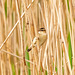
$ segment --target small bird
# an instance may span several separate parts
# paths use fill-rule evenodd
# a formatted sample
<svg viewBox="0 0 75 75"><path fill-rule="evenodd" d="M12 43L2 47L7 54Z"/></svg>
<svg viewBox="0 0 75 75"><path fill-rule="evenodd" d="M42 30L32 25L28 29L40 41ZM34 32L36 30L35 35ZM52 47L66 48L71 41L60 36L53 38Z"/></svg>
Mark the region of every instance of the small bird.
<svg viewBox="0 0 75 75"><path fill-rule="evenodd" d="M47 36L45 28L40 28L38 32L38 37L35 37L32 42L32 43L27 51L29 51L27 52L31 51L32 48L36 47L37 43L38 40L39 42L39 46L43 45L47 38Z"/></svg>

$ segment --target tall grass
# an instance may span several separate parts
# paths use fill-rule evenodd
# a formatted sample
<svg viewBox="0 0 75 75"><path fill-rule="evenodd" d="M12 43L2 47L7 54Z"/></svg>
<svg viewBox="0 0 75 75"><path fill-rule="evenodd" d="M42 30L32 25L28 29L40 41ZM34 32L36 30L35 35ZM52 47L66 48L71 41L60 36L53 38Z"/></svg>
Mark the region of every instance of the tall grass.
<svg viewBox="0 0 75 75"><path fill-rule="evenodd" d="M0 0L0 75L75 75L75 1L73 0L31 0ZM37 47L33 48L28 54L27 50L32 42L33 38L36 36L38 36L38 31L40 27L44 27L46 30L47 35L47 39L45 43L40 47L39 46L39 42L37 42Z"/></svg>

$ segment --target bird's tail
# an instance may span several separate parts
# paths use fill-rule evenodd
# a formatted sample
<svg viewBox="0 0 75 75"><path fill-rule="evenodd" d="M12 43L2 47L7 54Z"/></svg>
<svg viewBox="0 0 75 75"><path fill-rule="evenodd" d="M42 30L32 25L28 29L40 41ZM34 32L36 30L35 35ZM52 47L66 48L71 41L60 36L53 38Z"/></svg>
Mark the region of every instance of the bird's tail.
<svg viewBox="0 0 75 75"><path fill-rule="evenodd" d="M30 48L26 51L28 52L31 51L32 48Z"/></svg>

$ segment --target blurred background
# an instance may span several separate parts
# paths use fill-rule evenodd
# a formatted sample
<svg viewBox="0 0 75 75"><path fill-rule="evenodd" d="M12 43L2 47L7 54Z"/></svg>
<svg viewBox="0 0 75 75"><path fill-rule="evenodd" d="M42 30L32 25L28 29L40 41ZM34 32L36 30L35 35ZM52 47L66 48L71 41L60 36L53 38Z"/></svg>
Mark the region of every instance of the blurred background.
<svg viewBox="0 0 75 75"><path fill-rule="evenodd" d="M75 75L75 0L0 0L0 75ZM47 35L47 39L45 43L40 47L39 46L37 42L37 46L34 48L28 53L27 50L32 42L33 38L38 35L38 31L40 27L44 27L46 30Z"/></svg>

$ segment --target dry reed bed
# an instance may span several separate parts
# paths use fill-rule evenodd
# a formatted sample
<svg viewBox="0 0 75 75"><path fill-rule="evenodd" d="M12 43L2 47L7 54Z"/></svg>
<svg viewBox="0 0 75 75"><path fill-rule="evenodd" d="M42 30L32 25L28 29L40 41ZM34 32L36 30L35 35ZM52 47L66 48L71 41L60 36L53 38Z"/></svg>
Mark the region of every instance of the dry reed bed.
<svg viewBox="0 0 75 75"><path fill-rule="evenodd" d="M38 0L33 1L29 0L0 0L0 75L38 75L75 75L75 20L74 22L75 16L75 1L73 0ZM45 44L43 46L39 47L39 42L37 42L37 47L32 49L32 51L28 53L26 51L32 42L32 41L35 36L38 36L38 29L42 27L45 27L47 34L47 40Z"/></svg>

